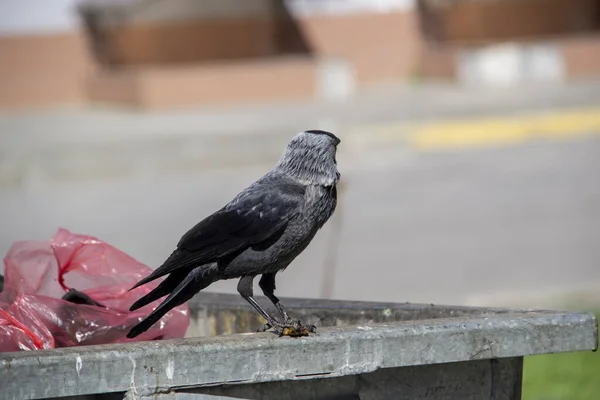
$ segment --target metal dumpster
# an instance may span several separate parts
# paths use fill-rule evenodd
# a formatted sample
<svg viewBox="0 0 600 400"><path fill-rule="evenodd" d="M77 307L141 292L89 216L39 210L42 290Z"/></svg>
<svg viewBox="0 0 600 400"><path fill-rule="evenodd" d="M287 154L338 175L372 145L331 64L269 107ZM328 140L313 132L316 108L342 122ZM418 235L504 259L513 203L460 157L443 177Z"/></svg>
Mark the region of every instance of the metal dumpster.
<svg viewBox="0 0 600 400"><path fill-rule="evenodd" d="M598 345L597 321L592 313L539 310L523 310L408 304L289 299L282 300L293 315L319 327L316 335L301 338L279 337L271 333L252 333L263 322L238 295L199 294L190 304L192 322L185 339L0 354L0 388L3 399L12 400L61 398L78 399L161 399L216 399L223 398L258 399L520 399L523 356L539 354L596 350Z"/></svg>

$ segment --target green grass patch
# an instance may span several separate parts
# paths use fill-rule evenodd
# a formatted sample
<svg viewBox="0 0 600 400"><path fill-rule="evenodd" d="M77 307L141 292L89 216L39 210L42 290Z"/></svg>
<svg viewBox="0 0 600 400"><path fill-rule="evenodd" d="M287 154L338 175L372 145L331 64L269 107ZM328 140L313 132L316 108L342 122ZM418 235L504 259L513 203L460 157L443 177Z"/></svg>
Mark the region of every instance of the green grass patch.
<svg viewBox="0 0 600 400"><path fill-rule="evenodd" d="M523 390L523 400L600 400L600 351L596 352L587 351L581 352L524 357ZM595 313L597 318L600 319L600 311Z"/></svg>

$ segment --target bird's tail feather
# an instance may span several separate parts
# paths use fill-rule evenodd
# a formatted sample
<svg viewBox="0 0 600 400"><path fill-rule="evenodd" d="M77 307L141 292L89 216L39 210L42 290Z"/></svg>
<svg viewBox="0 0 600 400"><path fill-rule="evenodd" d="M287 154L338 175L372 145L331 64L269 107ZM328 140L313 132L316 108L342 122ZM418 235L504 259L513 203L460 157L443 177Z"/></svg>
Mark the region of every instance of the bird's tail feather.
<svg viewBox="0 0 600 400"><path fill-rule="evenodd" d="M187 252L180 249L176 249L172 253L162 265L156 269L149 275L137 282L134 286L129 289L130 292L138 287L157 279L178 269L187 269L187 270L204 263L202 259L200 259L192 253Z"/></svg>
<svg viewBox="0 0 600 400"><path fill-rule="evenodd" d="M167 295L177 288L181 281L185 279L186 275L191 271L189 270L174 271L154 289L142 297L132 304L129 310L134 311L147 305L158 299Z"/></svg>
<svg viewBox="0 0 600 400"><path fill-rule="evenodd" d="M143 320L131 329L126 336L128 338L134 338L147 330L164 316L170 310L188 301L201 290L205 288L215 281L217 277L217 268L212 266L208 268L204 266L196 268L190 272L179 282L175 288L163 302ZM159 294L164 291L180 279L175 278L168 284L166 283L172 275L171 275L155 289L147 295L137 301L132 307L146 302L145 297L149 298L154 297L159 298L165 296ZM162 284L166 285L161 288ZM156 294L152 295L153 291Z"/></svg>

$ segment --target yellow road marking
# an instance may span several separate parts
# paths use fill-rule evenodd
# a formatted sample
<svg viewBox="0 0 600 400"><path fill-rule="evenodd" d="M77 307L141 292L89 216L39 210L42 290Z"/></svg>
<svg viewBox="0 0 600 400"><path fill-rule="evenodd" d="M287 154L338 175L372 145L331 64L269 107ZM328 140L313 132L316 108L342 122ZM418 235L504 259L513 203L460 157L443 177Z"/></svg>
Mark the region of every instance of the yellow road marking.
<svg viewBox="0 0 600 400"><path fill-rule="evenodd" d="M585 108L534 115L514 115L499 117L485 117L472 119L446 121L417 126L409 130L408 141L414 147L420 150L485 146L522 142L537 137L555 137L576 136L584 134L600 134L600 107Z"/></svg>

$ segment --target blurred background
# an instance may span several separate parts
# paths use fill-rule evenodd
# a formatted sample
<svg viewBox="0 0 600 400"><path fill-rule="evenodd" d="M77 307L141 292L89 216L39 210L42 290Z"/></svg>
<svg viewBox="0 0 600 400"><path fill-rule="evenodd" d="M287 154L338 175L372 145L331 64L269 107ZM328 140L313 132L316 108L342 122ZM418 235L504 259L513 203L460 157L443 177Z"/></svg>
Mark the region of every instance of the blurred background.
<svg viewBox="0 0 600 400"><path fill-rule="evenodd" d="M280 296L522 307L597 307L600 297L600 0L157 0L0 0L0 252L4 255L14 241L51 238L58 227L99 237L155 269L170 253L182 234L272 167L293 135L305 129L329 129L342 139L338 160L343 180L338 211L307 250L277 279ZM209 290L235 293L236 282L220 282ZM540 386L549 382L542 370Z"/></svg>
<svg viewBox="0 0 600 400"><path fill-rule="evenodd" d="M151 266L160 265L185 230L222 205L276 162L287 142L299 130L328 128L343 138L339 158L343 181L340 209L315 242L280 279L279 292L291 296L482 305L533 301L539 297L585 291L598 294L600 273L600 144L596 134L600 132L600 2L591 0L430 0L418 1L202 0L50 0L27 2L0 0L0 193L2 226L0 250L4 254L15 240L48 238L59 227L98 236ZM235 281L216 285L214 290L235 291Z"/></svg>
<svg viewBox="0 0 600 400"><path fill-rule="evenodd" d="M339 159L343 180L339 211L313 244L279 279L279 293L288 296L479 305L529 305L566 295L597 296L600 279L600 2L591 0L319 0L202 0L45 0L22 2L0 0L0 219L0 250L4 255L14 241L49 238L59 227L100 237L152 267L160 265L183 233L270 168L294 133L308 129L330 129L342 138ZM210 289L235 292L235 282L221 282Z"/></svg>

